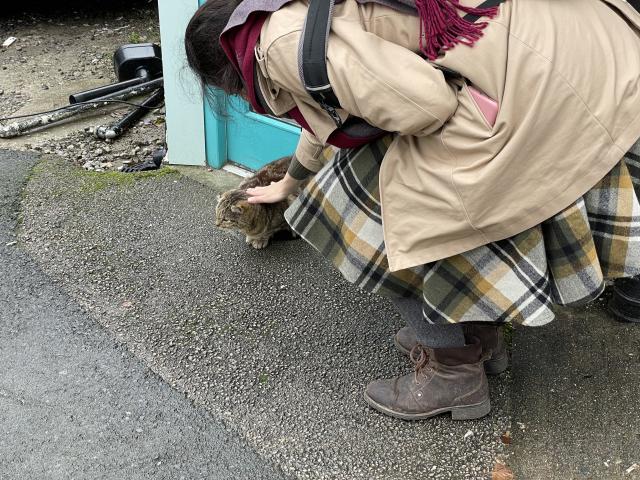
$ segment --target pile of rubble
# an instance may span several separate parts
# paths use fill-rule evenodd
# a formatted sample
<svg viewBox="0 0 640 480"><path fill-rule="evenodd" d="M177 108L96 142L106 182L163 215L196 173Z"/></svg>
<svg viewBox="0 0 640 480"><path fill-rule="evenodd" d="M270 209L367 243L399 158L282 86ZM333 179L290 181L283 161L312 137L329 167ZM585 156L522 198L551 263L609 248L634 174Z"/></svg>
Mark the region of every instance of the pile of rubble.
<svg viewBox="0 0 640 480"><path fill-rule="evenodd" d="M22 113L31 113L40 109L29 106L48 90L58 99L49 108L60 107L58 92L71 93L89 79L102 79L104 84L115 81L112 60L115 49L124 44L143 42L159 42L159 28L156 8L153 2L132 0L128 2L115 2L111 8L97 8L80 4L75 8L50 6L39 11L33 8L8 14L0 23L0 44L8 37L17 38L10 45L0 48L0 118ZM124 135L113 142L97 139L90 128L81 129L87 125L86 121L74 132L57 135L54 127L47 130L47 136L36 133L24 138L21 144L11 143L11 148L24 148L48 154L57 154L88 170L99 171L116 170L148 159L152 152L163 146L165 141L164 108L153 112ZM129 107L112 111L110 117L112 122L126 113ZM143 99L135 98L133 102L140 103Z"/></svg>

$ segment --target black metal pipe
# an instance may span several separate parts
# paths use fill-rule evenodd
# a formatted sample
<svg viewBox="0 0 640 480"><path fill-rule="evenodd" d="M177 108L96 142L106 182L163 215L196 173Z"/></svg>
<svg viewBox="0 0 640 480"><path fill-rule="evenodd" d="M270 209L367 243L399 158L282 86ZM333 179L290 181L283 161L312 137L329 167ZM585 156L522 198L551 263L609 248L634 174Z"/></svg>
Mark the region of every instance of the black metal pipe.
<svg viewBox="0 0 640 480"><path fill-rule="evenodd" d="M151 109L158 106L164 99L164 89L160 88L140 105L141 106L135 108L121 119L109 126L104 126L98 127L95 131L95 135L101 139L114 139L118 137L134 125L147 114L149 113Z"/></svg>
<svg viewBox="0 0 640 480"><path fill-rule="evenodd" d="M82 113L98 109L112 104L106 102L109 100L126 100L154 91L163 86L163 78L159 78L127 89L92 101L93 103L72 105L54 113L37 115L20 122L15 122L5 126L0 125L0 138L11 138L20 136L31 130L36 128L50 126L56 123Z"/></svg>
<svg viewBox="0 0 640 480"><path fill-rule="evenodd" d="M71 105L84 102L116 93L131 87L145 83L151 80L149 73L146 69L140 68L137 73L137 77L132 79L104 86L78 93L69 96L69 102Z"/></svg>

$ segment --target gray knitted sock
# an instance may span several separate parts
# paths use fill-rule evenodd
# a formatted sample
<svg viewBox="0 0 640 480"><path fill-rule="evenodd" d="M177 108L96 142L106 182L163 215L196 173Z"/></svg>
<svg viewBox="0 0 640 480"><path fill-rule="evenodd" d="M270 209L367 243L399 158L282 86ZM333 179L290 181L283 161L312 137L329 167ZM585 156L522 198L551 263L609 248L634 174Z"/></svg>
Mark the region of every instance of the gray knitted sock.
<svg viewBox="0 0 640 480"><path fill-rule="evenodd" d="M465 346L465 339L463 330L461 324L451 324L443 325L430 323L424 318L422 310L422 301L417 299L409 298L392 298L392 302L403 318L407 323L416 333L418 340L421 344L431 348L452 348Z"/></svg>

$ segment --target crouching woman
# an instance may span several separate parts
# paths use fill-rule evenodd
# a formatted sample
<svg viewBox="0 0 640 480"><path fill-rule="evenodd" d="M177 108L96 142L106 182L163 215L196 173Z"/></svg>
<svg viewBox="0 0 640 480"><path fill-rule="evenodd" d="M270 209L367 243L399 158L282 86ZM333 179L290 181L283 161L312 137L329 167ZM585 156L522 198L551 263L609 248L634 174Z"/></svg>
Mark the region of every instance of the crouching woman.
<svg viewBox="0 0 640 480"><path fill-rule="evenodd" d="M393 379L373 380L366 388L365 399L375 410L404 419L422 419L450 411L454 419L480 418L491 411L486 374L498 374L508 366L501 328L508 321L535 327L553 321L552 305L583 305L601 295L605 281L640 275L640 206L637 187L640 183L640 14L624 0L509 0L486 5L475 0L355 1L330 2L332 23L326 42L326 72L333 97L324 102L304 80L306 13L317 4L303 0L208 0L193 17L185 35L189 64L206 86L245 96L257 112L294 118L304 127L289 173L281 182L250 190L251 202L277 202L296 190L303 178L314 177L286 214L289 224L358 287L390 297L408 325L395 336L396 345L412 359L415 371ZM337 147L330 156L324 146Z"/></svg>

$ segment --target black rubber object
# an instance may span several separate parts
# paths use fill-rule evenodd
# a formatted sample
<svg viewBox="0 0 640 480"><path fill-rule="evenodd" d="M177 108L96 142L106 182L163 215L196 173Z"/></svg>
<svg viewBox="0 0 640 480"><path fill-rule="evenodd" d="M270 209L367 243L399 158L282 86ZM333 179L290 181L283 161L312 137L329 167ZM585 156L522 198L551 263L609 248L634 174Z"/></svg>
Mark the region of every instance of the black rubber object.
<svg viewBox="0 0 640 480"><path fill-rule="evenodd" d="M161 49L159 45L151 43L145 43L141 44L131 44L121 46L114 54L113 63L114 67L114 71L119 81L122 81L134 78L139 75L139 70L143 69L147 71L151 79L161 77L163 73Z"/></svg>
<svg viewBox="0 0 640 480"><path fill-rule="evenodd" d="M107 85L75 94L69 95L69 103L74 104L88 101L118 92L130 87L148 82L163 76L161 49L159 45L148 43L143 44L137 44L123 45L114 53L113 64L118 83Z"/></svg>
<svg viewBox="0 0 640 480"><path fill-rule="evenodd" d="M609 302L608 307L611 313L619 320L627 322L640 323L640 276L638 277L625 278L615 280L612 297Z"/></svg>
<svg viewBox="0 0 640 480"><path fill-rule="evenodd" d="M120 171L123 173L136 173L146 171L156 170L162 167L162 161L166 154L166 149L162 148L153 152L151 158L145 161L131 166L125 167Z"/></svg>

